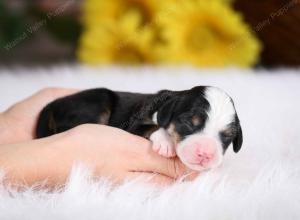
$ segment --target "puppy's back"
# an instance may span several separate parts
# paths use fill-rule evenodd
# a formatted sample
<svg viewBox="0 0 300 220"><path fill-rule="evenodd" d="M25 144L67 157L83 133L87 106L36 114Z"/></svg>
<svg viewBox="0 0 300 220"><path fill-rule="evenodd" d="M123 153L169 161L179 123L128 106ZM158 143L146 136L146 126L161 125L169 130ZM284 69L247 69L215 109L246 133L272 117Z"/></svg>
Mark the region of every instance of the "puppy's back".
<svg viewBox="0 0 300 220"><path fill-rule="evenodd" d="M81 124L91 123L104 124L108 124L112 106L116 102L116 98L115 94L110 90L101 88L99 89L95 89L87 90L65 97L56 100L47 105L41 112L38 119L36 131L36 137L39 138L45 137L68 130L77 126Z"/></svg>

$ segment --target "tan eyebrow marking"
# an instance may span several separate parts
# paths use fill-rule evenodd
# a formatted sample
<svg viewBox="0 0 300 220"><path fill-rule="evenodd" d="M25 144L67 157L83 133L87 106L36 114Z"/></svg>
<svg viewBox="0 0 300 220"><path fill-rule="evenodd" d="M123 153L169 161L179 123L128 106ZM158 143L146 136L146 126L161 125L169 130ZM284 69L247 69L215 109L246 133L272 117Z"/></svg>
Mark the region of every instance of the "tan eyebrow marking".
<svg viewBox="0 0 300 220"><path fill-rule="evenodd" d="M222 133L226 136L233 136L234 134L234 130L232 128L228 128L222 131Z"/></svg>
<svg viewBox="0 0 300 220"><path fill-rule="evenodd" d="M107 109L108 110L106 110L100 114L99 120L99 124L107 125L108 124L111 113L111 111Z"/></svg>
<svg viewBox="0 0 300 220"><path fill-rule="evenodd" d="M52 110L49 115L48 127L49 129L50 130L55 133L57 133L57 126L56 122L54 118L54 117Z"/></svg>
<svg viewBox="0 0 300 220"><path fill-rule="evenodd" d="M195 116L192 117L192 123L194 126L198 126L201 122L201 121L200 117L195 115Z"/></svg>

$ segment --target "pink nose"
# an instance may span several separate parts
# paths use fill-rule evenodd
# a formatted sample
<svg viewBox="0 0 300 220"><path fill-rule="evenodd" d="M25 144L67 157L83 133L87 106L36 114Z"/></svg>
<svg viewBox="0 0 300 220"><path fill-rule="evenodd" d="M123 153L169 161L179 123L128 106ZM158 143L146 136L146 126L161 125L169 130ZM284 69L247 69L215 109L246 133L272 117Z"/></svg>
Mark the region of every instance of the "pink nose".
<svg viewBox="0 0 300 220"><path fill-rule="evenodd" d="M195 163L197 163L201 165L202 166L207 166L211 161L215 159L216 151L216 143L213 141L208 139L204 139L199 142L195 143L193 146L194 151L194 155Z"/></svg>
<svg viewBox="0 0 300 220"><path fill-rule="evenodd" d="M202 147L198 147L197 149L196 147L195 158L196 163L198 163L203 166L206 166L215 156L215 150L211 149L213 148Z"/></svg>

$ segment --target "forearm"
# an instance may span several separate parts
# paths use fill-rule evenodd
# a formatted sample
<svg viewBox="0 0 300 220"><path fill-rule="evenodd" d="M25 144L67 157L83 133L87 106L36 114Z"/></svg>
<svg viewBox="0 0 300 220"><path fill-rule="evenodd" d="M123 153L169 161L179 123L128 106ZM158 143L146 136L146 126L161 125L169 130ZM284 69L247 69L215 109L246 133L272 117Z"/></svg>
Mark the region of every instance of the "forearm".
<svg viewBox="0 0 300 220"><path fill-rule="evenodd" d="M46 180L46 184L49 186L53 186L64 183L71 169L72 164L68 157L64 152L65 146L70 146L71 144L67 133L63 133L52 137L38 140L34 140L15 144L0 145L0 169L5 172L5 183L15 185L29 185Z"/></svg>

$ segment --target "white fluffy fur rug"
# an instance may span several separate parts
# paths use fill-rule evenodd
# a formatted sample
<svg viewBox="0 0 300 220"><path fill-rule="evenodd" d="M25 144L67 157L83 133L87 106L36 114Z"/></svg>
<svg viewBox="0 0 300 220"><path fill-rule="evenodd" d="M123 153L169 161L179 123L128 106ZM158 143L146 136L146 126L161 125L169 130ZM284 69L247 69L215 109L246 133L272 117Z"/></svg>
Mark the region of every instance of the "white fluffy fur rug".
<svg viewBox="0 0 300 220"><path fill-rule="evenodd" d="M125 68L113 68L91 69L84 67L74 67L62 66L49 69L0 69L0 91L1 97L0 110L3 110L16 101L45 86L58 86L82 88L99 87L108 87L112 89L146 92L150 92L165 88L172 89L182 89L189 88L195 85L212 85L220 87L227 91L233 97L242 125L244 136L244 144L240 153L236 154L230 148L226 154L224 163L219 169L203 174L193 182L178 183L166 189L156 189L133 181L112 190L107 181L91 182L88 177L88 171L81 169L75 169L64 191L52 193L28 191L19 193L6 189L0 184L0 220L27 219L83 219L108 219L115 220L134 219L138 220L145 219L153 220L166 219L222 219L238 220L249 219L300 219L300 74L299 70L258 71L258 75L252 71L232 69L224 70L198 70L190 68L154 68L146 67L137 69Z"/></svg>

